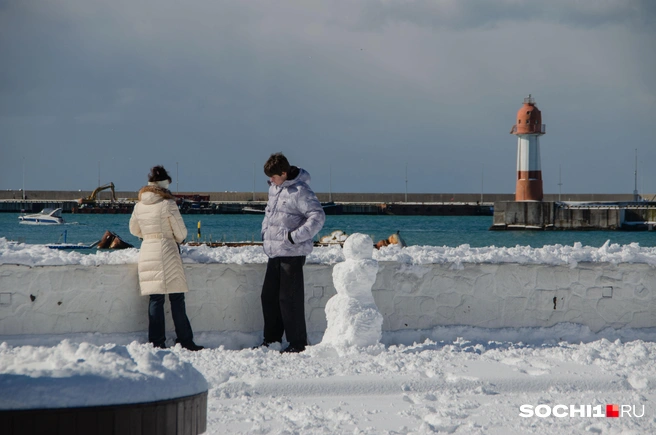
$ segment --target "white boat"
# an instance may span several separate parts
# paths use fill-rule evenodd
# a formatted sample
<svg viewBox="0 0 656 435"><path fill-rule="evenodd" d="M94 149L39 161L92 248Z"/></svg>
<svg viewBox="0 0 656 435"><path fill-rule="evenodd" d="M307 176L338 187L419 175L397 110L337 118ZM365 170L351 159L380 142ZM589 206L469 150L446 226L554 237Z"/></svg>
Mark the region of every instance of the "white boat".
<svg viewBox="0 0 656 435"><path fill-rule="evenodd" d="M265 212L265 210L264 209L260 209L253 207L246 206L242 208L242 213L247 214L264 214Z"/></svg>
<svg viewBox="0 0 656 435"><path fill-rule="evenodd" d="M63 224L64 220L61 216L62 208L50 209L52 208L46 208L39 213L19 216L19 223L23 224L44 225L54 225Z"/></svg>

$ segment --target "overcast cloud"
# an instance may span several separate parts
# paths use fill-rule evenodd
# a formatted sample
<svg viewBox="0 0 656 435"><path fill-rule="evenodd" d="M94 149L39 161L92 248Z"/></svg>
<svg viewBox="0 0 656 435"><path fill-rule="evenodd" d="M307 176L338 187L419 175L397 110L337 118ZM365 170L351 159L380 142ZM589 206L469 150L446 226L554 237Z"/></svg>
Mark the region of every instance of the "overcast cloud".
<svg viewBox="0 0 656 435"><path fill-rule="evenodd" d="M635 153L638 149L638 188L641 193L656 193L656 2L648 0L525 0L363 1L57 0L0 0L0 189L21 189L24 161L26 190L90 190L111 180L119 191L137 190L143 183L150 167L161 163L180 178L172 185L182 191L242 191L267 190L262 165L272 152L280 151L311 173L315 192L405 192L406 164L409 192L454 193L512 193L515 187L517 139L508 133L525 96L531 93L543 114L548 133L540 139L545 193L558 193L559 171L562 171L562 193L632 193L634 186Z"/></svg>

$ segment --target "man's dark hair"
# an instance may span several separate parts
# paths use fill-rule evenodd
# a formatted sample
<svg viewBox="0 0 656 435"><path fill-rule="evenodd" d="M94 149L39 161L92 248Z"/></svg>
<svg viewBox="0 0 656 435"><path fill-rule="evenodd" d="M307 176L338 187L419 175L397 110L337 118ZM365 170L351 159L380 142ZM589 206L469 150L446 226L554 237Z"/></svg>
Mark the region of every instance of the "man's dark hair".
<svg viewBox="0 0 656 435"><path fill-rule="evenodd" d="M152 167L148 176L148 182L155 182L159 181L168 180L169 182L173 181L164 167L160 165L161 166L156 166Z"/></svg>
<svg viewBox="0 0 656 435"><path fill-rule="evenodd" d="M280 175L284 172L289 174L291 167L286 157L280 152L271 155L267 161L264 166L264 173L269 177L276 175Z"/></svg>

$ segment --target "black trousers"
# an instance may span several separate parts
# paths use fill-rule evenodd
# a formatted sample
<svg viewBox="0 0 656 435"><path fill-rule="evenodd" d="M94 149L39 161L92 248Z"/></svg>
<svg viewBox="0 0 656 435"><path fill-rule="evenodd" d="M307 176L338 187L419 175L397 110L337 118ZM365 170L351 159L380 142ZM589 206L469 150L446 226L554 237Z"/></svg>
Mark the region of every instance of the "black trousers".
<svg viewBox="0 0 656 435"><path fill-rule="evenodd" d="M305 304L303 266L306 260L306 256L296 256L294 257L278 257L269 259L262 289L261 298L264 321L264 340L268 342L282 342L283 332L291 346L302 347L308 344L305 317Z"/></svg>
<svg viewBox="0 0 656 435"><path fill-rule="evenodd" d="M165 332L165 314L164 312L165 294L154 294L150 295L149 306L149 331L148 336L149 342L159 345L164 343L166 339ZM177 339L180 343L188 343L193 341L193 334L191 326L186 314L185 293L173 293L168 295L171 305L171 312L175 328Z"/></svg>

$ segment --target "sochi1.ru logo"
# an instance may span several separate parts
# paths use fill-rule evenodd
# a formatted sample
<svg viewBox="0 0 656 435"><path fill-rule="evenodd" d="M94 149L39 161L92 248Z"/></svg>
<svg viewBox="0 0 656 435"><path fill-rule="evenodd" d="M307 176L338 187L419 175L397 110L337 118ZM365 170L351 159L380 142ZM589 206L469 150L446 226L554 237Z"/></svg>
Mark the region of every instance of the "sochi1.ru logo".
<svg viewBox="0 0 656 435"><path fill-rule="evenodd" d="M603 417L608 418L631 417L643 417L645 413L644 404L641 409L633 405L606 404L604 410L604 405L569 405L559 404L552 407L549 405L543 404L535 406L527 404L522 404L520 408L519 416L524 418L535 417L545 418L553 416L558 418L571 417L586 417L590 418ZM637 413L641 411L641 415Z"/></svg>

